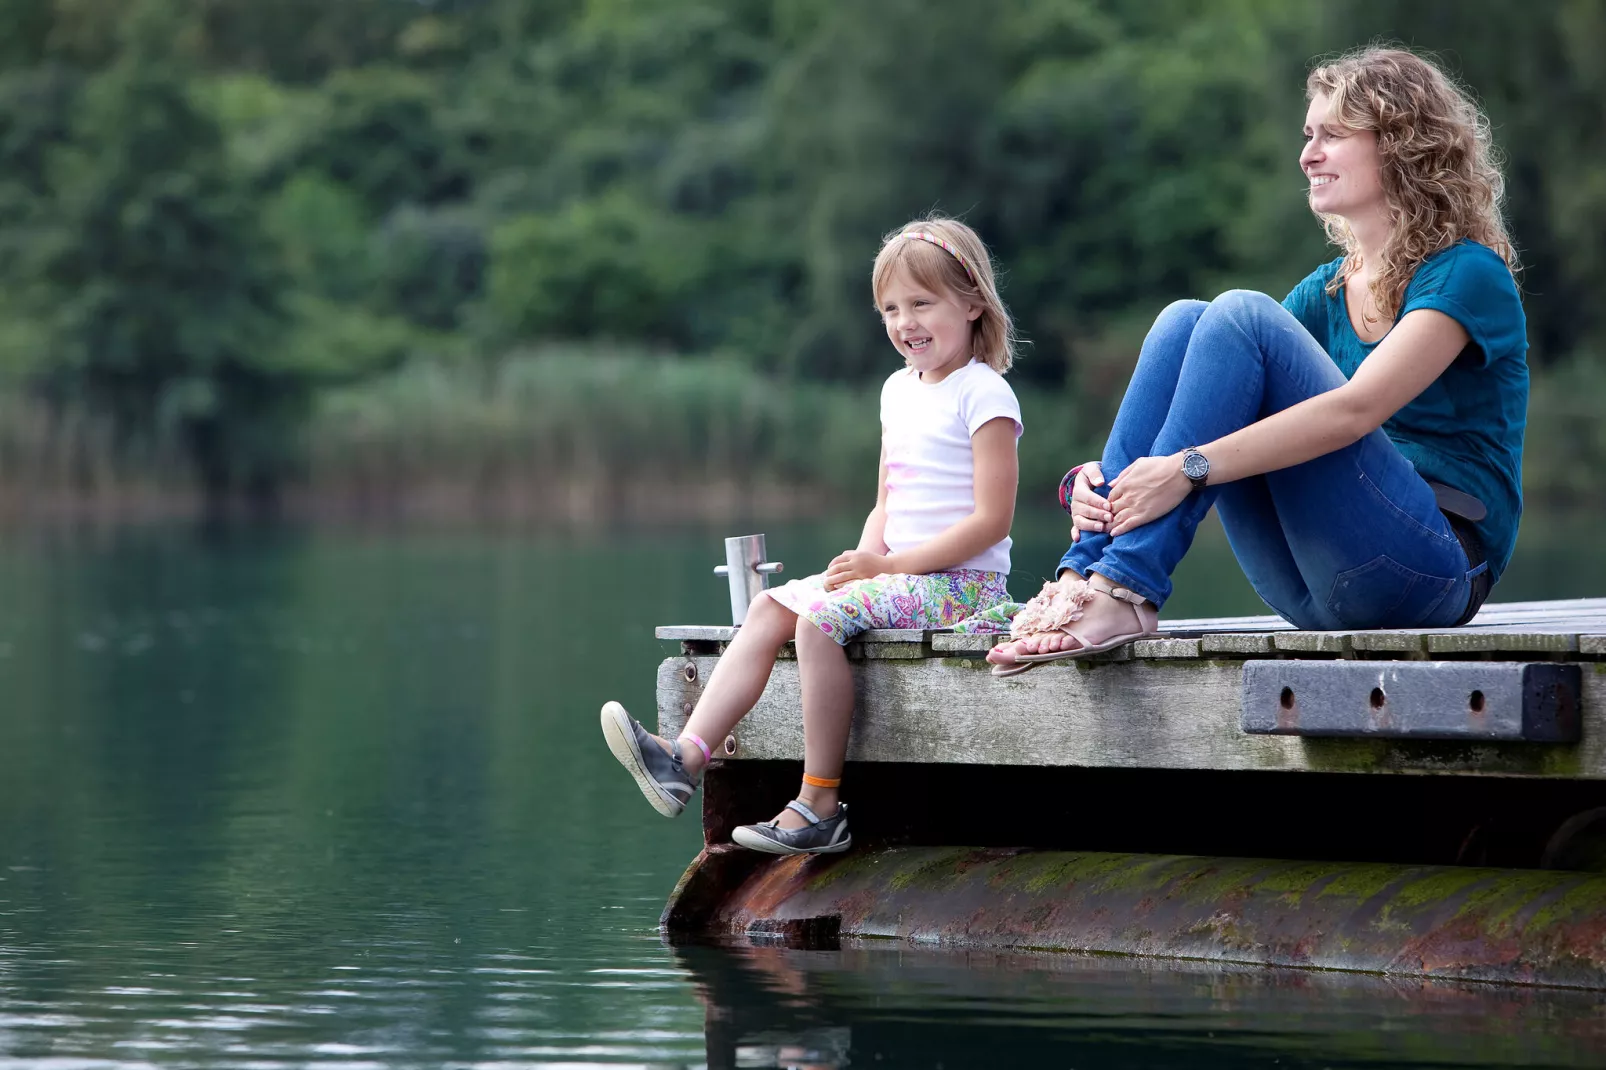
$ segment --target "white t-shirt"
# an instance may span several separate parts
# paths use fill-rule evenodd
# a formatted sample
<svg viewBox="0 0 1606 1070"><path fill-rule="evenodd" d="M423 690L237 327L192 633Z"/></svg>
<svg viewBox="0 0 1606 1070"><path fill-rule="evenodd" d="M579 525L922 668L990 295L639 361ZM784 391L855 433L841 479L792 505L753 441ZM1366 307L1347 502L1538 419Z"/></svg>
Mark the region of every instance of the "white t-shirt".
<svg viewBox="0 0 1606 1070"><path fill-rule="evenodd" d="M985 364L974 360L935 384L921 382L917 370L906 367L890 376L881 392L881 419L887 466L887 500L884 539L891 552L906 551L934 537L974 512L974 466L971 436L989 420L1005 416L1013 422L1017 439L1023 431L1018 401L1002 376ZM1007 537L956 567L1009 573L1011 539Z"/></svg>

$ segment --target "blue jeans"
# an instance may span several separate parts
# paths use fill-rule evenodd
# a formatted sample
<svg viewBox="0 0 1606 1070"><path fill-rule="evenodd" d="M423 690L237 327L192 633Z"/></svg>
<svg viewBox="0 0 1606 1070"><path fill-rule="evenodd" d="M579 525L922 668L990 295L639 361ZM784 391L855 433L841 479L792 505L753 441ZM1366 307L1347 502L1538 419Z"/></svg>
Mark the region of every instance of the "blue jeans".
<svg viewBox="0 0 1606 1070"><path fill-rule="evenodd" d="M1470 601L1472 573L1466 553L1437 506L1433 490L1380 429L1347 447L1289 468L1195 491L1171 513L1119 536L1083 532L1059 565L1085 575L1091 569L1161 605L1172 592L1170 576L1192 541L1198 524L1214 504L1218 509L1232 548L1256 592L1279 615L1301 629L1330 630L1388 627L1441 627L1456 624ZM1107 484L1138 457L1167 455L1209 442L1346 382L1341 372L1300 323L1275 300L1255 291L1231 291L1211 302L1183 301L1165 308L1147 335L1101 461Z"/></svg>

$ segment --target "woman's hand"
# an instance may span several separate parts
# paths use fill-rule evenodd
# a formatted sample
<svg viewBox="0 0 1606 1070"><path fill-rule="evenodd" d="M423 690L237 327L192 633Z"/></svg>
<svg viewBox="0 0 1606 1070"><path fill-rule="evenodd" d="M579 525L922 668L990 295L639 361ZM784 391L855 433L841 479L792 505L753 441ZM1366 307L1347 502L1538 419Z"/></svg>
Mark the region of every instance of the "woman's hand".
<svg viewBox="0 0 1606 1070"><path fill-rule="evenodd" d="M871 578L891 571L890 556L857 549L843 552L830 562L824 575L824 586L827 591L832 591L851 581Z"/></svg>
<svg viewBox="0 0 1606 1070"><path fill-rule="evenodd" d="M1073 483L1071 508L1073 523L1071 538L1072 543L1077 542L1083 531L1102 532L1113 519L1109 504L1103 496L1096 493L1092 488L1102 486L1105 481L1098 461L1083 464Z"/></svg>
<svg viewBox="0 0 1606 1070"><path fill-rule="evenodd" d="M1167 456L1138 458L1111 483L1109 504L1115 514L1110 534L1116 536L1153 521L1169 513L1186 499L1193 486L1181 470L1181 454Z"/></svg>

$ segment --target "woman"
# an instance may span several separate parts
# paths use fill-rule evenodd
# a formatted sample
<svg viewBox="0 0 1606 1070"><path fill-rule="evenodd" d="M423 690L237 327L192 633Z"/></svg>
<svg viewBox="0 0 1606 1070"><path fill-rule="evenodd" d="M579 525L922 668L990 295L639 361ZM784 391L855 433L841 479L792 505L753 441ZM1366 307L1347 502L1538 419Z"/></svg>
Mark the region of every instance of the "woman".
<svg viewBox="0 0 1606 1070"><path fill-rule="evenodd" d="M1311 71L1301 168L1309 180L1309 204L1343 254L1311 274L1280 304L1262 294L1236 290L1209 302L1180 302L1163 310L1145 341L1100 464L1082 465L1073 483L1073 544L1060 563L1059 577L1016 617L1011 640L989 653L996 675L1011 675L1041 661L1083 656L1155 633L1159 608L1171 592L1170 576L1210 507L1217 505L1233 550L1257 592L1277 613L1299 628L1448 627L1469 619L1510 557L1521 509L1520 469L1528 387L1525 321L1514 277L1515 257L1500 216L1501 185L1483 115L1433 64L1402 50L1367 49Z"/></svg>

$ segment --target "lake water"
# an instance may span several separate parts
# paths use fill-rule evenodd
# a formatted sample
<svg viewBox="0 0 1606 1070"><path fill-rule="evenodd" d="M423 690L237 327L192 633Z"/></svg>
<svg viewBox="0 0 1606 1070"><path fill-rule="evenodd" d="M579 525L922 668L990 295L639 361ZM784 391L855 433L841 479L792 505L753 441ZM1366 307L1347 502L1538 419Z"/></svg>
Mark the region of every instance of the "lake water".
<svg viewBox="0 0 1606 1070"><path fill-rule="evenodd" d="M654 928L664 898L699 844L695 817L669 823L650 811L601 743L595 712L610 697L650 720L654 666L674 649L652 638L654 624L725 622L726 590L710 573L727 530L566 534L142 529L7 532L0 547L0 1067L85 1067L946 1066L1174 1067L1599 1066L1606 1062L1606 1015L1598 995L1065 955L979 955L870 945L815 953L768 946L668 948ZM1531 521L1500 599L1606 594L1606 557L1587 522ZM1215 532L1208 532L1180 574L1171 616L1260 611ZM770 548L794 576L811 570L855 538L858 517L771 528ZM1029 596L1062 550L1060 519L1028 516L1019 526L1014 594Z"/></svg>

